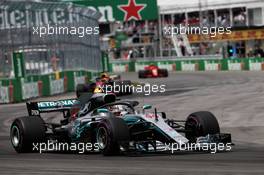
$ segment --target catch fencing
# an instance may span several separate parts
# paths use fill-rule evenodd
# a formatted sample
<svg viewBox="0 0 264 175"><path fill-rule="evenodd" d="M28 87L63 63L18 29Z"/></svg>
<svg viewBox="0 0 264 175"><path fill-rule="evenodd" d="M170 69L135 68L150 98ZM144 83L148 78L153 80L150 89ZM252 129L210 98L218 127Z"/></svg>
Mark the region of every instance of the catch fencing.
<svg viewBox="0 0 264 175"><path fill-rule="evenodd" d="M99 26L99 19L101 14L96 11L86 7L64 2L45 2L17 1L1 0L0 3L0 93L0 103L7 103L20 102L25 100L42 96L47 96L74 91L78 83L86 83L94 76L102 70L101 55L99 33L95 31ZM40 35L41 30L46 30L45 35ZM61 32L55 32L57 28Z"/></svg>
<svg viewBox="0 0 264 175"><path fill-rule="evenodd" d="M86 7L76 5L71 3L59 2L38 2L1 0L0 5L0 78L7 78L14 77L12 58L12 54L15 52L21 52L24 54L26 75L35 75L51 73L55 71L74 70L100 70L101 66L101 58L99 34L86 34L82 36L83 30L89 27L89 29L94 29L99 26L98 20L100 17L100 13ZM53 34L41 36L35 30L40 28L49 27L60 29L60 34ZM71 33L65 34L67 29L73 29Z"/></svg>

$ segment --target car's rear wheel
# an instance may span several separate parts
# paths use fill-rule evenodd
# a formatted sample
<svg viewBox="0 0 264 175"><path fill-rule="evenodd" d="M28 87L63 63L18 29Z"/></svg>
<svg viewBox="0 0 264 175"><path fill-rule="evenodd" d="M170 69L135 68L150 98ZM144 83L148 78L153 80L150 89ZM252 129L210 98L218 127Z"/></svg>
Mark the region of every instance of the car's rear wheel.
<svg viewBox="0 0 264 175"><path fill-rule="evenodd" d="M45 135L46 129L44 121L39 117L33 116L29 116L31 117L23 117L15 119L11 126L10 132L10 136L11 142L14 148L18 153L33 152L33 143L35 144L46 141L45 140Z"/></svg>
<svg viewBox="0 0 264 175"><path fill-rule="evenodd" d="M168 77L168 70L165 69L164 72L164 77Z"/></svg>
<svg viewBox="0 0 264 175"><path fill-rule="evenodd" d="M201 112L196 112L191 114L188 116L185 124L186 134L186 138L189 139L190 142L196 142L196 140L198 137L205 136L209 134L216 134L220 133L220 130L218 122L216 118L211 112L205 111L199 111Z"/></svg>
<svg viewBox="0 0 264 175"><path fill-rule="evenodd" d="M138 75L139 78L146 78L146 72L143 70L139 70Z"/></svg>
<svg viewBox="0 0 264 175"><path fill-rule="evenodd" d="M98 145L101 152L105 155L116 155L120 153L120 145L125 145L129 140L129 133L128 128L123 119L114 117L110 117L101 121L97 128L96 137L96 142Z"/></svg>

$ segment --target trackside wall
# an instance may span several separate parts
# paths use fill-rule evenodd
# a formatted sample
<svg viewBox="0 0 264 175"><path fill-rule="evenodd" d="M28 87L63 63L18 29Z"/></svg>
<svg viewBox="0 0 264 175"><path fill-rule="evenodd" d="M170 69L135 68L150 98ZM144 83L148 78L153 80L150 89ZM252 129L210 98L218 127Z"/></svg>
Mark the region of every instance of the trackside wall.
<svg viewBox="0 0 264 175"><path fill-rule="evenodd" d="M223 59L219 60L211 59L213 60L208 59L204 60L165 60L143 61L145 60L139 61L114 61L110 63L110 71L113 72L117 73L124 72L136 72L140 70L144 69L145 66L152 64L158 65L160 68L164 68L169 70L170 71L264 71L264 58L244 58L242 59Z"/></svg>
<svg viewBox="0 0 264 175"><path fill-rule="evenodd" d="M53 73L45 75L38 75L26 76L25 78L9 79L0 79L0 103L11 103L20 102L29 99L37 97L45 96L49 96L74 91L77 85L83 83L87 83L93 78L98 75L98 73L89 71L80 70L78 71L66 71Z"/></svg>

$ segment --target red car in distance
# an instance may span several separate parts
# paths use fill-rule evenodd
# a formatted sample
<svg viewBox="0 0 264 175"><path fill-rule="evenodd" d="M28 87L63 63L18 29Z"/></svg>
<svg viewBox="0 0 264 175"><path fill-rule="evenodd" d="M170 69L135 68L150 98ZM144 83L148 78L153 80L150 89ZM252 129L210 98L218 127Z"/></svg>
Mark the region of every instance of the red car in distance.
<svg viewBox="0 0 264 175"><path fill-rule="evenodd" d="M157 66L152 64L152 65L147 66L143 69L145 70L139 70L138 75L139 78L155 78L164 77L168 77L168 70L166 69L161 69Z"/></svg>

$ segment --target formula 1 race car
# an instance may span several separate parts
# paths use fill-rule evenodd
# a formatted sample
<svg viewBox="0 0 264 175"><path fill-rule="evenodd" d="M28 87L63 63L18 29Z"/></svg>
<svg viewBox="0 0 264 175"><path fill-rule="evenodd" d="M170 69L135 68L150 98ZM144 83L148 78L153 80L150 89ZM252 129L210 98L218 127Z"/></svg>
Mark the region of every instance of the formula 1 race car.
<svg viewBox="0 0 264 175"><path fill-rule="evenodd" d="M168 77L168 70L166 69L161 69L157 66L152 64L152 65L147 66L143 69L145 70L139 70L138 75L139 78L153 78L164 77Z"/></svg>
<svg viewBox="0 0 264 175"><path fill-rule="evenodd" d="M93 92L97 93L100 92L109 93L113 93L118 96L126 95L130 95L134 92L131 90L132 82L129 80L121 80L121 76L119 75L110 75L107 73L102 73L101 76L96 78L95 81L95 82L88 84L78 84L76 88L76 94L78 98L82 93Z"/></svg>
<svg viewBox="0 0 264 175"><path fill-rule="evenodd" d="M27 107L29 116L16 118L11 126L10 134L11 142L14 148L18 153L31 152L37 151L31 147L37 143L44 143L48 142L59 143L92 143L95 145L95 151L99 151L105 155L114 155L122 153L147 152L153 152L162 151L159 147L172 143L182 147L191 143L231 143L231 134L226 134L220 133L219 125L214 115L209 112L196 112L187 117L185 121L171 119L167 119L165 112L151 111L151 105L144 105L140 113L137 107L140 104L136 101L117 101L115 95L111 94L96 94L88 93L83 95L78 99L73 99L57 101L41 102L35 102L27 103ZM49 113L52 112L61 112L64 117L60 122L56 123L47 122L41 117L41 113Z"/></svg>

